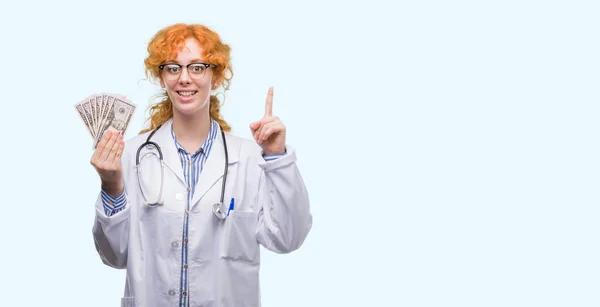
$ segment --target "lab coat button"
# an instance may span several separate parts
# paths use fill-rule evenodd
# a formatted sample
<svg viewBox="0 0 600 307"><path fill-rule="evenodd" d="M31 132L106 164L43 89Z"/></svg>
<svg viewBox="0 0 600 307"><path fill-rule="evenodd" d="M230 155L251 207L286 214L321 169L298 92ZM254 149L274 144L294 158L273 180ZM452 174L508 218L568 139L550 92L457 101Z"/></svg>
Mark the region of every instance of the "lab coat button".
<svg viewBox="0 0 600 307"><path fill-rule="evenodd" d="M176 242L172 242L172 244L171 244L173 248L177 248L179 246L178 242L174 241Z"/></svg>
<svg viewBox="0 0 600 307"><path fill-rule="evenodd" d="M174 296L175 295L175 291L173 290L169 290L168 294L171 296Z"/></svg>

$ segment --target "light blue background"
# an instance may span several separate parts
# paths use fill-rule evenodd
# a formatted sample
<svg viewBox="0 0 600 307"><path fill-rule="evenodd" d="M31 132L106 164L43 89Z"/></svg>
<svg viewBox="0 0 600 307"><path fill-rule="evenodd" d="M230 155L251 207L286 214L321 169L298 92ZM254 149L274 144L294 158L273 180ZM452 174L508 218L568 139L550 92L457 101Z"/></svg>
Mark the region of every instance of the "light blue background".
<svg viewBox="0 0 600 307"><path fill-rule="evenodd" d="M91 231L99 179L89 162L92 142L73 105L91 93L108 92L129 96L139 107L126 137L133 137L143 126L148 102L159 88L143 80L143 62L148 41L158 29L176 22L204 23L218 32L232 47L235 75L223 112L237 135L250 137L248 124L262 116L268 85L275 87L274 112L287 124L289 142L299 150L299 164L310 193L315 226L302 249L288 256L263 252L261 279L263 306L404 306L408 307L473 306L600 306L599 198L599 54L600 6L594 1L174 1L46 1L2 2L0 9L2 131L1 289L0 306L118 306L123 291L124 273L104 266L95 252Z"/></svg>

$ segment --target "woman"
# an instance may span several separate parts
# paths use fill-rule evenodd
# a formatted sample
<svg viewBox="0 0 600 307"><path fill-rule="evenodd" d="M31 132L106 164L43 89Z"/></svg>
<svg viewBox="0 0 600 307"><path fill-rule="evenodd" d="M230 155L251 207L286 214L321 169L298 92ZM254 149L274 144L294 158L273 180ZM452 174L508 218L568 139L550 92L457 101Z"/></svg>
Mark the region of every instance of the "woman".
<svg viewBox="0 0 600 307"><path fill-rule="evenodd" d="M232 76L229 46L221 42L219 36L204 26L176 24L159 31L149 43L145 64L147 74L158 80L165 93L163 101L151 108L150 127L124 143L122 134L106 133L90 160L101 178L101 189L95 205L96 211L93 233L97 251L105 265L127 270L123 306L260 306L259 273L259 244L276 253L290 253L301 246L312 226L308 194L296 164L296 152L286 144L286 130L284 124L272 114L273 89L268 90L264 118L249 125L255 141L223 134L231 129L219 113L220 101L210 92L219 88L227 90ZM149 138L161 148L164 164L162 176L159 162L147 153L158 154L157 148L151 145L141 146ZM136 173L136 159L139 146L140 174ZM215 206L224 193L224 204Z"/></svg>

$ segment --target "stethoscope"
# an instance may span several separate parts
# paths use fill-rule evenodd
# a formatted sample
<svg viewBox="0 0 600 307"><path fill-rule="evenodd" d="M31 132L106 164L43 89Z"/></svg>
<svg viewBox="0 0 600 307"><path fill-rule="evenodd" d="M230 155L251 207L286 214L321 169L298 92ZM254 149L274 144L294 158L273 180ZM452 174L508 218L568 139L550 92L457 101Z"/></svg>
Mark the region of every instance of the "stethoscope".
<svg viewBox="0 0 600 307"><path fill-rule="evenodd" d="M160 125L152 131L145 142L138 147L136 155L136 167L138 178L138 184L144 200L144 205L151 207L156 207L164 204L162 198L164 179L164 166L163 155L159 145L156 143L150 140L154 134L162 125ZM140 181L141 175L141 171L139 165L139 156L142 149L149 145L153 146L157 149L161 168L161 181L159 193L157 201L153 202L148 201L145 195ZM225 134L222 128L221 131L225 156L225 169L224 167L222 186L220 200L219 202L213 204L213 212L218 219L225 219L227 215L223 206L224 204L224 198L228 165L228 154ZM152 153L146 153L149 154L156 154Z"/></svg>

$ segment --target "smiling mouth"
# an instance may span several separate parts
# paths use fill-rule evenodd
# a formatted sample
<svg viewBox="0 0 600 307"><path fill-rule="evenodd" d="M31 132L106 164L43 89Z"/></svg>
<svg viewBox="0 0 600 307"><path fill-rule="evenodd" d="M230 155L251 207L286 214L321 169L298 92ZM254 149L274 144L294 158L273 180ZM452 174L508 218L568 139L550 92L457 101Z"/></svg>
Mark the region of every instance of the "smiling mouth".
<svg viewBox="0 0 600 307"><path fill-rule="evenodd" d="M190 97L196 94L198 92L196 91L177 91L177 94L183 97Z"/></svg>

